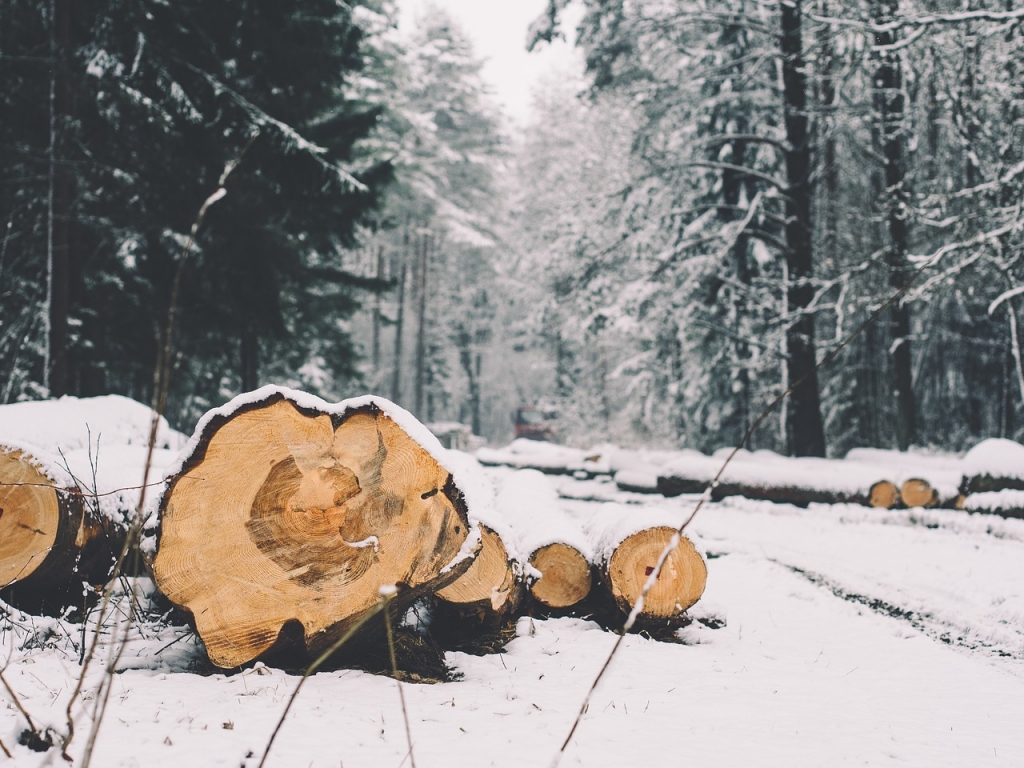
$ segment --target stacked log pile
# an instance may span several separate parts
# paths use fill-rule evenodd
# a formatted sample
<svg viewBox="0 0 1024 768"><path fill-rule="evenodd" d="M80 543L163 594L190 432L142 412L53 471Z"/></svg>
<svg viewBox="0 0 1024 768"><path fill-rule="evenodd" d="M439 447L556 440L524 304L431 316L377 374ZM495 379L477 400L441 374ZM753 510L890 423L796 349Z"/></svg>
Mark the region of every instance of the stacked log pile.
<svg viewBox="0 0 1024 768"><path fill-rule="evenodd" d="M672 626L701 596L708 575L705 561L693 543L676 535L677 519L662 520L617 503L571 507L538 469L485 471L473 457L446 450L414 417L385 400L369 397L332 404L299 392L267 386L206 414L177 458L169 460L184 439L164 430L148 480L167 483L154 507L145 553L158 590L191 619L214 665L231 669L286 647L308 659L360 627L380 609L382 590L392 594L392 610L400 611L418 600L429 600L439 635L510 626L519 615L589 615L620 627L667 548L670 552L637 617L637 627ZM105 583L138 501L150 411L131 428L119 422L96 429L97 438L113 432L119 442L94 444L92 428L52 435L52 415L39 422L42 448L16 440L36 418L0 410L0 594L6 601L54 612L80 603L83 590ZM957 506L972 511L1024 516L1024 445L988 440L962 459L855 450L843 462L740 452L711 492L712 499L738 496L797 504L849 502L888 508ZM599 466L621 474L619 485L672 494L703 492L726 458L685 451L646 456L602 446L602 455L569 456L563 474L597 475ZM550 447L551 471L565 449Z"/></svg>
<svg viewBox="0 0 1024 768"><path fill-rule="evenodd" d="M733 496L806 506L812 503L832 504L849 503L885 509L924 507L959 508L963 501L961 459L954 457L931 456L870 449L856 449L843 460L785 457L766 451L739 451L710 492L712 501ZM669 496L703 493L713 482L731 450L725 449L710 457L695 451L679 451L671 461L644 470L631 468L615 474L616 483L620 490Z"/></svg>
<svg viewBox="0 0 1024 768"><path fill-rule="evenodd" d="M175 461L169 448L156 449L150 479L165 486L149 494L156 500L143 549L158 591L190 619L214 665L229 669L284 651L290 658L309 659L357 630L371 635L384 592L397 615L416 600L432 603L432 631L470 632L513 625L520 614L600 613L619 626L675 531L665 526L585 527L565 513L550 482L538 471L506 471L496 486L473 457L447 451L408 412L373 396L334 404L291 390L267 386L206 414ZM75 603L83 586L105 583L136 506L147 447L116 428L122 443L97 450L88 429L85 441L69 435L46 437L61 459L8 440L0 454L0 576L8 602L38 598L54 611ZM639 622L671 624L702 592L706 570L699 552L685 539L677 544L644 608Z"/></svg>
<svg viewBox="0 0 1024 768"><path fill-rule="evenodd" d="M961 489L963 496L960 507L971 512L997 514L1006 517L1024 518L1024 445L1005 439L995 438L983 441L966 454L963 460L964 474Z"/></svg>

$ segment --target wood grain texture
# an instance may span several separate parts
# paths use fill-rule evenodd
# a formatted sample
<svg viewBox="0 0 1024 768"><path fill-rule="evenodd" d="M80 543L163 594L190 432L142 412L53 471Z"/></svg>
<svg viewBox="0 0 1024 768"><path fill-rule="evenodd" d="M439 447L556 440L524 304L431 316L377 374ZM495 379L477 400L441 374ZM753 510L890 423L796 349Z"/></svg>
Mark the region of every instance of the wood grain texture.
<svg viewBox="0 0 1024 768"><path fill-rule="evenodd" d="M681 538L680 543L667 558L656 583L646 597L639 618L646 621L673 619L699 600L706 586L707 570L703 559L688 539ZM608 585L619 610L629 613L639 596L649 575L653 572L661 553L677 532L672 528L659 526L634 533L622 541L609 559L606 576Z"/></svg>
<svg viewBox="0 0 1024 768"><path fill-rule="evenodd" d="M51 478L34 458L22 450L0 449L0 590L4 600L28 611L57 615L69 608L81 608L85 601L82 585L97 586L107 582L116 556L123 544L125 535L124 524L103 518L84 498L79 488L68 484L68 480Z"/></svg>
<svg viewBox="0 0 1024 768"><path fill-rule="evenodd" d="M189 612L214 664L227 669L253 660L272 647L286 624L299 622L309 654L324 648L379 602L381 586L398 585L401 601L444 586L469 569L471 558L443 574L469 535L464 503L448 472L388 417L374 407L352 411L340 416L303 410L279 394L208 426L195 452L162 500L158 546L152 569L158 586L171 601Z"/></svg>
<svg viewBox="0 0 1024 768"><path fill-rule="evenodd" d="M576 548L562 543L554 543L535 550L529 560L530 564L541 573L541 577L531 585L530 591L535 600L549 608L567 608L577 604L588 596L592 587L591 565Z"/></svg>
<svg viewBox="0 0 1024 768"><path fill-rule="evenodd" d="M479 611L481 620L492 614L503 614L514 608L519 587L505 546L500 536L487 526L481 526L482 542L481 550L467 571L456 580L436 593L437 598L447 603L459 606L468 611Z"/></svg>

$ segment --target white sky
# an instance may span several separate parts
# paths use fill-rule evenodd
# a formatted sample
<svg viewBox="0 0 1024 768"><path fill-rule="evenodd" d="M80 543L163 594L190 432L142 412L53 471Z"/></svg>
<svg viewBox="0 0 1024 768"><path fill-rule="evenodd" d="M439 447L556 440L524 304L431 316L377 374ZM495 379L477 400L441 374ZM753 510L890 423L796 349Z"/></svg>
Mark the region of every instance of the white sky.
<svg viewBox="0 0 1024 768"><path fill-rule="evenodd" d="M400 29L408 34L416 20L429 3L445 9L463 30L473 43L477 56L485 62L482 75L494 91L495 98L515 123L522 125L529 121L533 88L546 72L583 73L583 55L567 42L557 41L551 45L542 45L532 53L525 51L527 32L531 23L547 7L547 0L398 0L401 12ZM570 40L576 24L577 14L571 14L563 26Z"/></svg>

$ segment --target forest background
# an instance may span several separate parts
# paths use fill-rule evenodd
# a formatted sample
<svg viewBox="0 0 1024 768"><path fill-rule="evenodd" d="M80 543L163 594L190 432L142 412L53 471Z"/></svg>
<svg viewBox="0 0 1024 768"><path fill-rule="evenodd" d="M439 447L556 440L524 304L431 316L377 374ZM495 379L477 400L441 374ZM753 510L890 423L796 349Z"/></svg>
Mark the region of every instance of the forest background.
<svg viewBox="0 0 1024 768"><path fill-rule="evenodd" d="M557 405L563 440L715 448L737 444L763 408L791 383L802 382L778 414L757 428L748 446L801 455L841 455L854 446L966 448L984 436L1024 437L1024 372L1018 316L1024 295L1024 10L1010 2L923 0L586 0L579 29L562 30L567 0L552 0L526 40L535 47L566 33L587 55L586 87L556 72L537 93L533 122L520 132L507 128L480 78L480 56L451 19L432 6L404 37L391 0L236 0L222 3L107 0L0 1L0 402L115 392L149 402L172 285L193 221L226 167L244 152L184 264L167 416L186 432L208 408L264 383L288 384L334 400L369 390L390 397L427 422L459 420L491 440L508 439L516 405ZM879 317L831 363L814 373L815 364L879 310ZM909 289L890 307L885 301L914 277Z"/></svg>

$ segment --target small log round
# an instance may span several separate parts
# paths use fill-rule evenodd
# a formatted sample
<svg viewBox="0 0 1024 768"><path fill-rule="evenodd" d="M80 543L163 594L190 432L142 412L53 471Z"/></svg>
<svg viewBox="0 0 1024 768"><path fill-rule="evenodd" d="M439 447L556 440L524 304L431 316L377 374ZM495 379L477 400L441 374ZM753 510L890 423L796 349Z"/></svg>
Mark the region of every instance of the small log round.
<svg viewBox="0 0 1024 768"><path fill-rule="evenodd" d="M639 619L643 621L656 621L673 619L697 602L703 593L707 578L707 569L703 559L688 539L681 538L679 544L666 559L656 583L646 597ZM659 557L676 533L675 529L665 526L659 526L637 532L624 539L613 552L608 562L607 571L608 586L619 609L629 614L648 578L655 568Z"/></svg>
<svg viewBox="0 0 1024 768"><path fill-rule="evenodd" d="M4 600L26 610L58 615L70 607L83 607L83 584L96 585L105 583L109 577L114 558L124 541L124 527L105 519L83 502L82 494L70 478L58 476L58 472L45 469L48 462L24 449L0 446L0 588Z"/></svg>
<svg viewBox="0 0 1024 768"><path fill-rule="evenodd" d="M156 583L169 600L190 614L212 662L223 669L239 666L290 640L308 655L321 652L379 606L381 588L398 585L395 610L454 581L470 567L471 557L454 563L470 531L465 504L448 471L375 403L333 406L299 393L269 388L212 413L204 421L195 447L163 497L156 555L152 566Z"/></svg>
<svg viewBox="0 0 1024 768"><path fill-rule="evenodd" d="M574 547L563 543L552 543L536 550L531 556L529 562L542 576L530 586L530 592L535 599L548 608L559 609L572 607L587 597L591 591L592 583L591 566L582 553Z"/></svg>
<svg viewBox="0 0 1024 768"><path fill-rule="evenodd" d="M939 502L939 496L937 491L925 480L917 478L910 478L903 483L900 490L900 495L905 506L911 508L921 507L925 508L937 506Z"/></svg>
<svg viewBox="0 0 1024 768"><path fill-rule="evenodd" d="M900 491L895 484L887 480L880 480L872 485L869 492L869 506L884 509L892 509L898 505L900 501Z"/></svg>
<svg viewBox="0 0 1024 768"><path fill-rule="evenodd" d="M514 608L517 601L518 585L505 545L500 536L488 526L481 525L481 550L467 571L453 582L436 593L436 597L466 613L475 613L480 620L503 615Z"/></svg>

